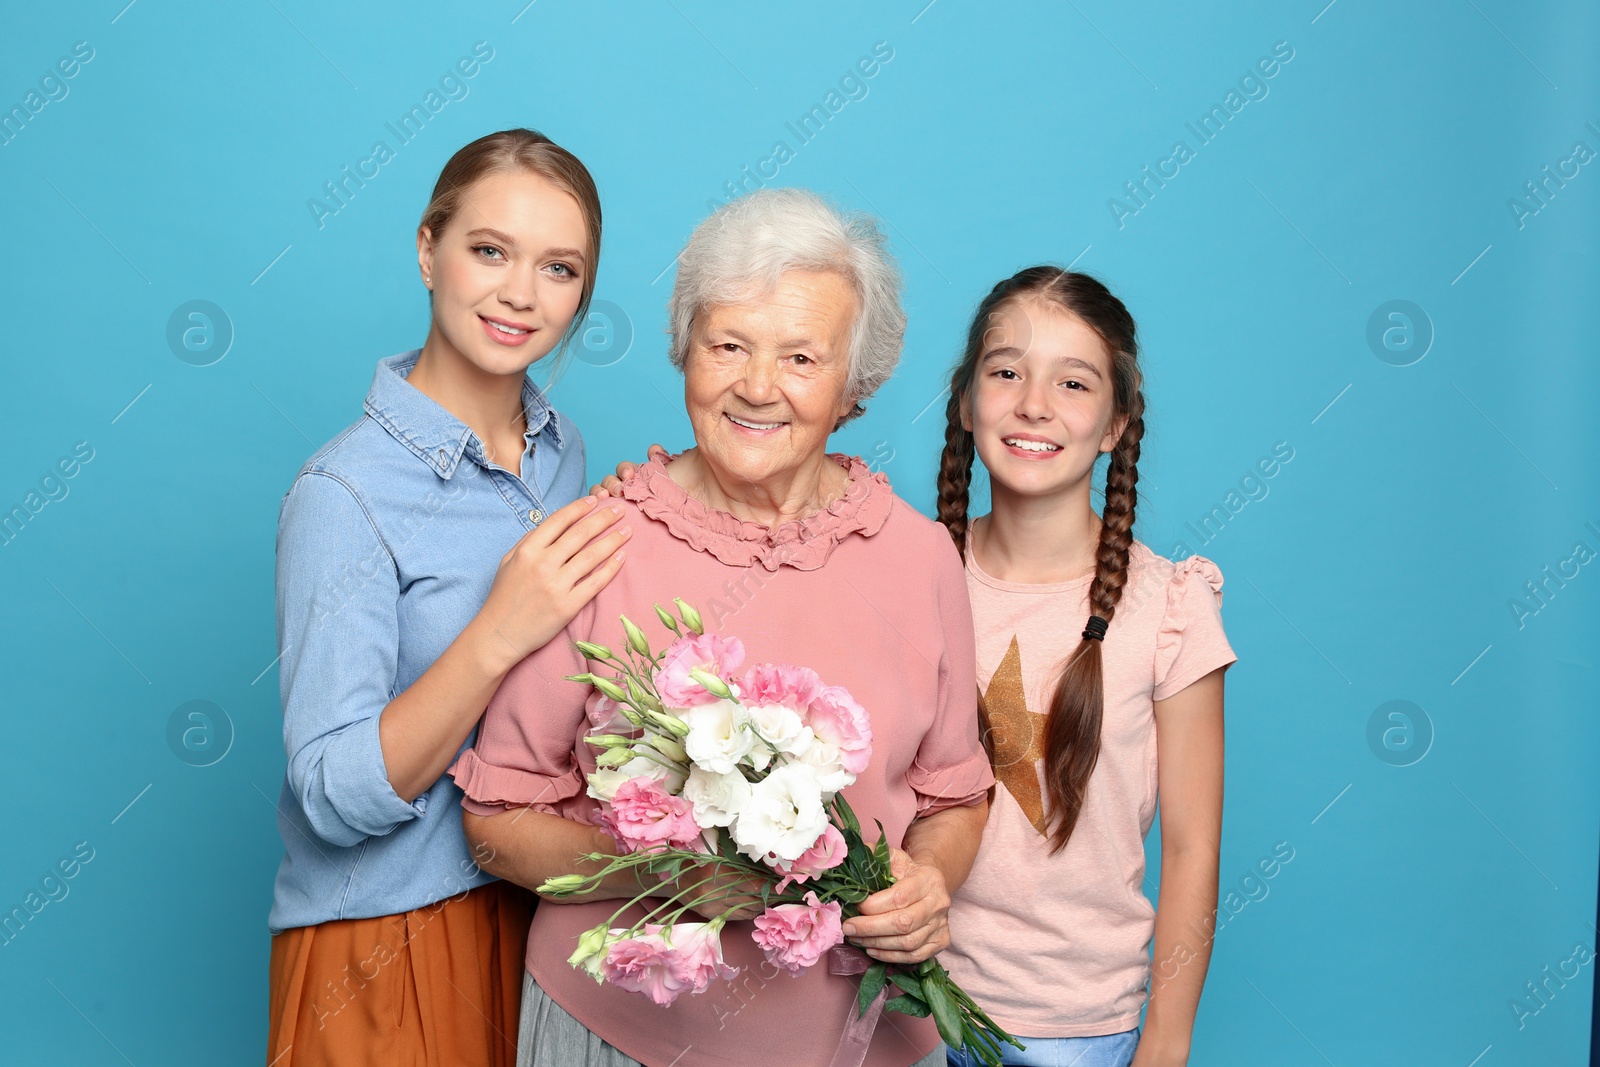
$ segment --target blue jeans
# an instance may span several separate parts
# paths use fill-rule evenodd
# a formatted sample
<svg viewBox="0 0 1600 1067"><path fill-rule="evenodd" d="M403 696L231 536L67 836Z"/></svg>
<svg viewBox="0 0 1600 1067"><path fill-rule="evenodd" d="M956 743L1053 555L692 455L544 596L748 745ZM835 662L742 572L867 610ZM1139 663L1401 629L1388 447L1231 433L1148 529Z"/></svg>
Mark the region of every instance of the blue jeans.
<svg viewBox="0 0 1600 1067"><path fill-rule="evenodd" d="M1026 1047L1023 1051L1010 1046L1003 1046L1003 1063L1020 1067L1127 1067L1131 1063L1141 1031L1136 1028L1119 1034L1091 1037L1053 1038L1018 1038ZM947 1049L948 1067L979 1067L980 1061L968 1053Z"/></svg>

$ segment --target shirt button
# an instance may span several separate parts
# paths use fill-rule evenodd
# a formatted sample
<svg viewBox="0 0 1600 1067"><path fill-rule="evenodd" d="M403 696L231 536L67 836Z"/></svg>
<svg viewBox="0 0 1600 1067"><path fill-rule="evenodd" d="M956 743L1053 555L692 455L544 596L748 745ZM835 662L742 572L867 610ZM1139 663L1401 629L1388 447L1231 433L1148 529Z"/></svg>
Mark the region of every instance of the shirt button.
<svg viewBox="0 0 1600 1067"><path fill-rule="evenodd" d="M533 509L528 514L529 520L536 525L542 522L545 516L542 510L538 509Z"/></svg>

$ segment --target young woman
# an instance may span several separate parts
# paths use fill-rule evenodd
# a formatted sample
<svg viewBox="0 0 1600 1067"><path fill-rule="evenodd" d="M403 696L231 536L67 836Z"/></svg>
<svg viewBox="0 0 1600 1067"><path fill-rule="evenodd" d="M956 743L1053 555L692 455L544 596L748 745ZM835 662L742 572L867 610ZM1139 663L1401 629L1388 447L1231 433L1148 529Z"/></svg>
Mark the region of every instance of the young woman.
<svg viewBox="0 0 1600 1067"><path fill-rule="evenodd" d="M997 782L978 858L950 907L951 947L941 956L958 982L1028 1048L1006 1050L1007 1064L1074 1064L1080 1067L1161 1067L1186 1063L1214 925L1223 779L1223 672L1234 659L1220 620L1221 571L1210 560L1194 555L1173 564L1132 537L1144 410L1134 322L1123 304L1093 277L1035 266L999 283L980 304L952 379L937 514L965 555L977 642L980 707ZM1144 842L1160 793L1162 878L1157 910L1145 898ZM968 523L968 490L975 454L990 475L991 511ZM1091 478L1100 453L1110 453L1101 514L1091 504ZM1157 970L1141 1038L1152 937ZM952 1051L952 1067L976 1063Z"/></svg>
<svg viewBox="0 0 1600 1067"><path fill-rule="evenodd" d="M618 506L584 492L584 451L575 425L552 409L524 372L580 329L592 294L600 246L601 214L594 182L580 161L535 131L516 129L485 136L455 153L438 179L417 234L419 271L433 307L424 347L379 361L363 415L305 464L282 503L278 535L277 608L287 769L278 809L285 849L271 907L269 1063L281 1067L513 1062L530 897L473 864L462 831L459 790L444 771L471 742L480 716L508 669L561 630L621 566L628 529L616 525Z"/></svg>

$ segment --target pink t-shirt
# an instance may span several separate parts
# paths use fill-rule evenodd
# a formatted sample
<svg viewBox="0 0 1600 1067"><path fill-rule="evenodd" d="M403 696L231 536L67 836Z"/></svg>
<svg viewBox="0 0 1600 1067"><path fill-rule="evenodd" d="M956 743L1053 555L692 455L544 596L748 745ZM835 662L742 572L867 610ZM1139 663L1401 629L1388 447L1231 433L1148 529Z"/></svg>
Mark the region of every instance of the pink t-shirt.
<svg viewBox="0 0 1600 1067"><path fill-rule="evenodd" d="M990 718L998 782L978 858L950 908L952 947L941 956L951 973L996 1022L1016 1035L1035 1037L1099 1036L1137 1027L1146 992L1155 911L1143 891L1145 860L1143 842L1157 807L1157 749L1152 701L1167 699L1208 673L1235 660L1220 618L1222 574L1213 561L1194 555L1174 564L1135 540L1130 549L1129 579L1102 646L1104 696L1101 750L1073 836L1061 852L1050 856L1042 774L1043 723L1062 663L1079 644L1088 615L1089 576L1060 584L1018 584L986 575L969 555L966 575L976 626L979 686Z"/></svg>
<svg viewBox="0 0 1600 1067"><path fill-rule="evenodd" d="M812 667L830 684L844 685L869 712L873 734L872 762L843 793L866 828L880 819L891 843L898 846L913 819L953 806L980 803L994 779L979 740L970 609L960 559L946 531L897 498L883 475L870 473L860 459L833 456L852 476L847 494L819 513L773 530L700 505L671 480L660 460L649 462L624 486L629 558L617 576L554 640L513 668L488 706L476 743L451 768L469 811L487 815L522 806L591 824L598 807L585 793L596 752L584 742L596 696L562 677L586 670L571 642L584 639L621 649L626 641L618 616L625 613L652 635L655 648L666 642L651 607L681 597L701 612L707 631L740 638L748 665L771 661ZM754 1063L825 1067L854 1008L858 978L834 975L822 963L792 978L766 963L746 921L728 923L721 938L727 962L742 969L739 976L660 1008L642 995L596 982L567 963L581 932L607 919L624 901L540 904L527 944L526 967L547 994L597 1035L649 1067L742 1067ZM879 1023L866 1062L869 1067L907 1067L938 1045L933 1022L894 1013ZM634 907L617 926L628 926L641 911Z"/></svg>

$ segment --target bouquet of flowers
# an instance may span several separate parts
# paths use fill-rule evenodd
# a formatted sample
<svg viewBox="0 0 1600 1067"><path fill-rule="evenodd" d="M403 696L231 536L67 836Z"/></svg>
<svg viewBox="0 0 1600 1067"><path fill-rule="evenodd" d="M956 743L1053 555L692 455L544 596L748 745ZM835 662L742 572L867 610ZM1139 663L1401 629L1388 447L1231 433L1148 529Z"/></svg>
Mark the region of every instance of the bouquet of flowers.
<svg viewBox="0 0 1600 1067"><path fill-rule="evenodd" d="M738 973L724 962L719 934L740 908L761 907L752 935L770 963L797 976L843 943L842 924L869 895L892 886L889 847L880 822L876 844L869 846L842 791L869 765L872 739L869 715L844 687L828 685L809 667L758 663L740 672L745 652L738 638L706 634L699 614L679 598L676 616L657 605L654 613L676 638L657 654L634 621L621 617L627 646L619 651L582 641L577 648L595 668L569 678L599 690L587 743L600 750L587 792L600 804L599 822L624 850L619 857L595 852L583 857L604 867L592 875L569 874L549 879L538 891L553 898L585 894L614 872L633 868L643 884L670 883L674 891L662 900L658 886L623 904L608 920L582 934L569 962L600 981L645 994L661 1006ZM913 966L871 961L860 977L857 1020L885 1010L934 1019L944 1042L997 1066L1002 1042L1022 1047L979 1008L933 957ZM629 928L612 926L635 903L650 909ZM682 921L687 912L713 912L722 911L708 921Z"/></svg>

